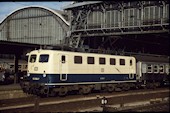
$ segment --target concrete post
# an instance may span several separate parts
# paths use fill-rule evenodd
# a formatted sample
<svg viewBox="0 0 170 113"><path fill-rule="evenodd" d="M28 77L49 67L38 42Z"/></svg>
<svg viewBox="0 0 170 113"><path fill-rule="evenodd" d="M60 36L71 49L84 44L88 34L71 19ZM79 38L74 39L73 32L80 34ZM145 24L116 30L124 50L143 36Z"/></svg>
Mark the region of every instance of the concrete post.
<svg viewBox="0 0 170 113"><path fill-rule="evenodd" d="M15 68L14 66L15 71L14 80L14 84L16 84L18 80L18 65L19 55L17 54L15 54L14 60L15 66L14 64Z"/></svg>
<svg viewBox="0 0 170 113"><path fill-rule="evenodd" d="M39 108L39 97L37 96L35 96L35 100L34 109L35 112L38 112Z"/></svg>

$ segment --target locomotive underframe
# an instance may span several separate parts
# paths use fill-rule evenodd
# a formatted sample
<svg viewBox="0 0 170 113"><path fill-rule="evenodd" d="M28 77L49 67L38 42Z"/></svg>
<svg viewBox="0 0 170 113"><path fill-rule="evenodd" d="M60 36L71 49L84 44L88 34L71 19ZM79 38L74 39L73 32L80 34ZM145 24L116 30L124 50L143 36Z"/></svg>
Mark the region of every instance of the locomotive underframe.
<svg viewBox="0 0 170 113"><path fill-rule="evenodd" d="M152 77L153 79L152 75L149 74L143 78L147 78L149 79L137 80L136 82L132 82L116 83L104 83L88 84L84 84L66 85L53 85L49 86L44 84L45 83L37 83L29 82L27 81L22 83L21 86L23 90L25 93L37 95L42 96L53 96L57 95L62 96L66 95L68 92L72 92L75 91L76 93L83 94L87 94L93 91L107 91L109 92L125 90L124 91L131 89L148 88L155 88L161 86L162 82L162 79L156 80L157 79L153 80ZM164 74L164 76L163 79L165 76Z"/></svg>

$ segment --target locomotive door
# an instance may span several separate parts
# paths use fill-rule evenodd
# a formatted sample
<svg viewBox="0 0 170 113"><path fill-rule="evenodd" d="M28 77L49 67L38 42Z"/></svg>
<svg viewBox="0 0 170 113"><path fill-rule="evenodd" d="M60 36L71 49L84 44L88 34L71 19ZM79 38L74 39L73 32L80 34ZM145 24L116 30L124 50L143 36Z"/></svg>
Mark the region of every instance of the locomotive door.
<svg viewBox="0 0 170 113"><path fill-rule="evenodd" d="M59 67L60 77L60 81L67 81L68 67L68 55L62 54L60 54L59 57L60 58L59 63Z"/></svg>
<svg viewBox="0 0 170 113"><path fill-rule="evenodd" d="M134 62L131 58L129 61L129 70L130 74L129 75L129 79L134 79L134 73L133 75L134 71L133 73L134 69Z"/></svg>

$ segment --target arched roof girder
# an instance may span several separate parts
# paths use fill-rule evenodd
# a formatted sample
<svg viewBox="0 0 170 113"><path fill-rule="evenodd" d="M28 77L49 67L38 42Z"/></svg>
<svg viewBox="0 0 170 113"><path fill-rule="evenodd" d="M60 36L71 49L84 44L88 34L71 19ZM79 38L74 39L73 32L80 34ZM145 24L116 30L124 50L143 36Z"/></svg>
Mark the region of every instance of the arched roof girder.
<svg viewBox="0 0 170 113"><path fill-rule="evenodd" d="M3 23L14 14L26 9L31 8L38 8L48 11L53 14L60 18L67 26L70 26L70 24L65 20L63 16L54 10L46 7L40 6L25 6L27 7L23 7L16 10L10 13L8 16L4 18L0 24L1 25Z"/></svg>

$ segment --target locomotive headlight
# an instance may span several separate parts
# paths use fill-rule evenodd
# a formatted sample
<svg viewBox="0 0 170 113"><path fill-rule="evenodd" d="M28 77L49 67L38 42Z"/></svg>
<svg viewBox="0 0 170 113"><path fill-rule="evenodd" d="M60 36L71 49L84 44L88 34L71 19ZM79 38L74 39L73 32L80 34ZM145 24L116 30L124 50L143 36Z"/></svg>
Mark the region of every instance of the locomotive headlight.
<svg viewBox="0 0 170 113"><path fill-rule="evenodd" d="M44 70L43 77L46 77L46 74Z"/></svg>
<svg viewBox="0 0 170 113"><path fill-rule="evenodd" d="M28 78L30 75L30 73L27 73Z"/></svg>
<svg viewBox="0 0 170 113"><path fill-rule="evenodd" d="M30 74L29 71L27 69L27 75L29 78Z"/></svg>

